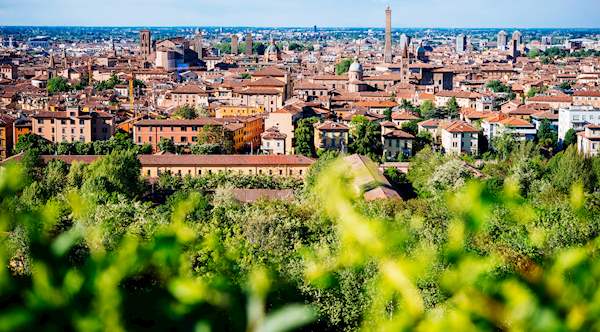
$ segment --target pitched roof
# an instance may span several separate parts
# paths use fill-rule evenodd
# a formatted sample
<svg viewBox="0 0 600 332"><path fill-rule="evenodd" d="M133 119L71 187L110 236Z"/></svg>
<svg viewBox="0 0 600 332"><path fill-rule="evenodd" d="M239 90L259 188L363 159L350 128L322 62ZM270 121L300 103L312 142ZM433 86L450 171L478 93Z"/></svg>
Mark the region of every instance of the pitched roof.
<svg viewBox="0 0 600 332"><path fill-rule="evenodd" d="M475 132L479 132L480 130L474 127L463 121L454 121L447 124L442 127L445 131L452 133L465 133L465 132L469 133Z"/></svg>
<svg viewBox="0 0 600 332"><path fill-rule="evenodd" d="M344 124L336 122L328 121L325 122L321 124L316 124L316 128L319 130L334 131L348 131L349 127Z"/></svg>
<svg viewBox="0 0 600 332"><path fill-rule="evenodd" d="M529 102L549 103L552 102L564 103L568 103L572 102L572 97L567 95L545 96L541 95L543 96L535 96L528 99L526 100Z"/></svg>
<svg viewBox="0 0 600 332"><path fill-rule="evenodd" d="M264 77L254 81L250 82L246 85L248 86L257 87L285 87L286 84L280 80L276 79L272 77Z"/></svg>
<svg viewBox="0 0 600 332"><path fill-rule="evenodd" d="M282 77L284 76L288 73L276 67L272 66L270 66L257 71L252 74L252 76L256 77L265 76L278 77Z"/></svg>

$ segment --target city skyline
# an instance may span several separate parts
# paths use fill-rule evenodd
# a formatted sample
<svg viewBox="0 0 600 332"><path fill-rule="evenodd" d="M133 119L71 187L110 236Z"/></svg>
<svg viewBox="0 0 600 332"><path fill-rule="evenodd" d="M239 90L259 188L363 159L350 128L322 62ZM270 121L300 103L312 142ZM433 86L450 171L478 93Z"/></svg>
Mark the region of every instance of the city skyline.
<svg viewBox="0 0 600 332"><path fill-rule="evenodd" d="M536 0L509 0L501 2L468 0L460 0L450 3L440 0L426 0L416 3L403 0L389 1L373 0L355 3L349 1L307 0L300 3L287 1L260 0L251 2L239 0L233 0L225 3L212 0L202 0L192 3L179 0L169 2L158 0L120 2L115 0L106 0L100 3L85 4L71 0L57 0L52 3L36 0L3 0L0 4L0 18L5 26L146 26L150 27L175 26L290 27L354 27L358 28L383 27L384 20L383 13L388 3L393 9L392 26L396 28L598 28L600 20L600 4L592 0L581 0L571 3L555 0L546 1L542 7Z"/></svg>

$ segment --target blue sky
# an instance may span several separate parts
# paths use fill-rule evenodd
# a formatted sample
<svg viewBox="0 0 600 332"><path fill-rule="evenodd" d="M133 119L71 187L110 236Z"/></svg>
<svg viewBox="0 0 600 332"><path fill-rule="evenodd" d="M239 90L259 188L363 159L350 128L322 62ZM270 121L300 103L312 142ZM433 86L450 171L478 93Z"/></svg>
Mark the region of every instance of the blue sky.
<svg viewBox="0 0 600 332"><path fill-rule="evenodd" d="M393 27L515 27L524 28L551 27L600 27L600 0L0 0L0 25L19 25L152 26L313 26L381 27L384 23L383 12L386 5L390 4L394 10Z"/></svg>

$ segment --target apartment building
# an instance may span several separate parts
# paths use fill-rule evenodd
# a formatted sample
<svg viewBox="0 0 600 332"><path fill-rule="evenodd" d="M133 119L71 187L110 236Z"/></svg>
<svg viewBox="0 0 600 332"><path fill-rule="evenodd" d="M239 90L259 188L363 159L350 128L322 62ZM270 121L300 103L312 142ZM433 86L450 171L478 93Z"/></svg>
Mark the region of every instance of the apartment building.
<svg viewBox="0 0 600 332"><path fill-rule="evenodd" d="M463 121L455 121L442 125L441 137L442 145L445 153L452 154L472 154L477 155L479 151L478 141L480 133L479 129L476 128Z"/></svg>
<svg viewBox="0 0 600 332"><path fill-rule="evenodd" d="M558 131L558 138L561 142L565 137L566 133L571 129L580 132L584 130L585 126L590 124L595 125L600 125L600 108L596 108L592 106L570 106L570 107L559 108Z"/></svg>
<svg viewBox="0 0 600 332"><path fill-rule="evenodd" d="M103 111L84 111L79 107L67 107L66 111L60 111L40 112L32 116L32 130L34 134L41 136L50 141L55 143L66 142L83 142L87 143L99 140L107 140L113 135L114 129L114 117L110 114Z"/></svg>
<svg viewBox="0 0 600 332"><path fill-rule="evenodd" d="M10 156L12 151L14 142L13 137L13 127L14 119L7 115L0 115L0 160L4 160Z"/></svg>
<svg viewBox="0 0 600 332"><path fill-rule="evenodd" d="M577 140L577 147L579 152L585 155L590 157L598 155L600 148L600 125L587 125L582 132L578 133Z"/></svg>
<svg viewBox="0 0 600 332"><path fill-rule="evenodd" d="M177 120L173 119L159 120L155 120L149 119L136 122L133 127L133 136L136 144L150 144L156 151L161 138L169 139L177 145L186 145L195 144L198 139L198 135L201 129L206 126L216 126L221 128L232 141L236 151L242 151L246 149L257 149L260 145L260 136L264 129L264 120L259 117L236 117L234 118L201 118L189 120Z"/></svg>

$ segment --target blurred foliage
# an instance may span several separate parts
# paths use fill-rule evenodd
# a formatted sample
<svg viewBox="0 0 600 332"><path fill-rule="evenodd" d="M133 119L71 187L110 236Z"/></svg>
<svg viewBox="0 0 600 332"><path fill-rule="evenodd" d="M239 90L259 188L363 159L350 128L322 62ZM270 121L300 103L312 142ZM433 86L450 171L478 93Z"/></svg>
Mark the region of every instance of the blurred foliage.
<svg viewBox="0 0 600 332"><path fill-rule="evenodd" d="M133 151L115 151L89 165L52 161L44 165L34 151L26 151L18 164L4 164L0 169L0 259L5 268L0 269L0 331L60 330L285 331L389 331L412 330L435 331L501 330L530 331L592 331L600 329L598 237L600 230L600 159L581 157L573 146L548 160L535 143L515 143L503 156L488 160L478 170L460 158L443 155L426 146L413 159L407 176L390 167L384 174L405 199L365 202L350 181L365 174L356 174L332 152L323 153L304 181L285 178L218 173L194 177L163 174L151 185L140 180L140 165ZM294 189L295 197L289 200L260 200L246 205L235 200L231 188Z"/></svg>

